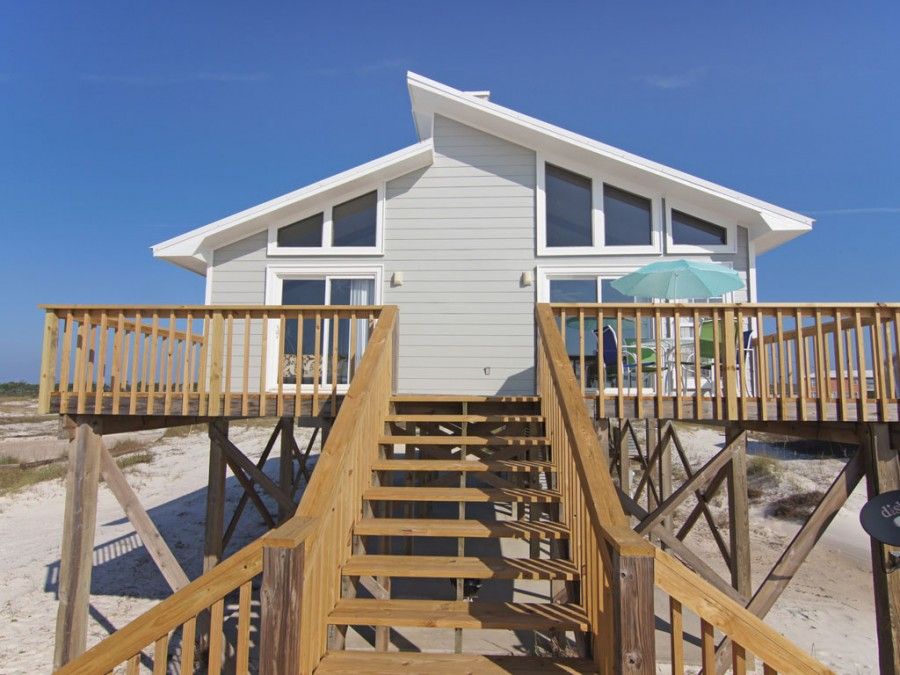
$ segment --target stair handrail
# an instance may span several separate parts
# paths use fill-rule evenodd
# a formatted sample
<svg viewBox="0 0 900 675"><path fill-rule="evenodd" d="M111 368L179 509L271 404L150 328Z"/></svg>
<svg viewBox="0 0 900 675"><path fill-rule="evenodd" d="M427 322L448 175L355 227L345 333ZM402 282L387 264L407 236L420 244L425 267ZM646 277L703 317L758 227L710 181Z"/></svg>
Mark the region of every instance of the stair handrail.
<svg viewBox="0 0 900 675"><path fill-rule="evenodd" d="M263 537L252 542L215 567L180 589L56 671L56 675L92 675L109 672L121 664L138 659L143 651L180 627L186 628L182 641L184 647L195 632L198 616L231 593L248 583L263 571ZM154 661L158 657L154 651Z"/></svg>
<svg viewBox="0 0 900 675"><path fill-rule="evenodd" d="M326 650L325 617L340 595L340 566L349 556L350 533L362 502L363 481L371 475L366 469L377 455L378 443L394 389L398 310L396 306L384 306L317 462L316 467L295 514L281 526L260 537L56 671L57 675L91 675L106 673L127 662L130 672L138 667L142 652L152 645L154 666L159 653L167 659L169 635L182 627L182 659L193 661L194 637L202 625L199 616L208 610L214 618L213 630L209 632L208 653L221 653L223 600L238 589L241 593L235 669L240 674L248 671L251 585L254 578L262 574L260 638L260 673L310 673ZM300 562L302 573L300 579L277 574L277 561L292 555ZM335 544L327 536L345 541L323 553L337 553L337 558L316 557L324 545ZM336 524L332 520L339 506L349 506L351 510L340 515L350 516ZM297 635L297 643L286 649L284 636ZM287 612L287 604L298 611ZM346 480L349 473L356 481Z"/></svg>
<svg viewBox="0 0 900 675"><path fill-rule="evenodd" d="M595 657L603 672L617 672L627 665L630 672L655 672L655 612L652 589L656 586L677 602L691 609L711 629L704 643L704 673L716 672L712 627L718 629L736 645L736 659L743 659L749 650L765 662L767 672L829 673L833 672L771 627L686 567L683 563L650 543L632 530L609 471L606 458L588 414L563 341L562 334L549 304L539 303L535 306L538 337L538 379L542 410L561 484L563 506L581 498L596 531L570 535L570 556L582 559L582 602L592 622ZM578 503L573 514L561 514L571 529L578 526ZM564 485L572 467L576 470L580 485ZM585 544L597 543L599 551L577 550ZM572 460L574 467L558 465L567 458ZM629 559L640 561L635 565L622 564ZM649 594L646 587L648 569L650 580ZM603 597L583 597L587 593Z"/></svg>

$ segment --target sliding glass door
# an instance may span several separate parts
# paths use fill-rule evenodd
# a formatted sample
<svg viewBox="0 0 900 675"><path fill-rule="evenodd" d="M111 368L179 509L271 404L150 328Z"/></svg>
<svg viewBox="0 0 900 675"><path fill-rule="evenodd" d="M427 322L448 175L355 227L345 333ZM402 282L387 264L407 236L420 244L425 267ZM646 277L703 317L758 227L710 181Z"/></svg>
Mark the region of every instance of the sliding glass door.
<svg viewBox="0 0 900 675"><path fill-rule="evenodd" d="M268 381L269 388L277 387L277 370L281 368L284 386L294 388L299 384L303 389L312 388L317 379L320 387L331 386L333 381L341 388L346 388L366 347L369 329L367 318L357 318L354 331L350 318L330 319L323 312L317 332L315 315L306 313L301 326L296 317L286 319L282 352L270 359ZM362 306L376 304L376 277L369 274L301 274L288 272L279 274L270 280L276 288L270 289L268 296L275 304L288 305L337 306ZM272 322L269 338L272 344L278 345L280 341L278 322ZM332 357L336 337L336 362Z"/></svg>

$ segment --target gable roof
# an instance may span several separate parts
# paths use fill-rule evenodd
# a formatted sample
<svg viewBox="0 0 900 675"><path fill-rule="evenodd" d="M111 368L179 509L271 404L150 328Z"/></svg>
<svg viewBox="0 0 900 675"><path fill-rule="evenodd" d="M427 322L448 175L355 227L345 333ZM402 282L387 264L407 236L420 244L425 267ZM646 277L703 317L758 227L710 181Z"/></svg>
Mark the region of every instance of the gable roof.
<svg viewBox="0 0 900 675"><path fill-rule="evenodd" d="M407 80L416 128L420 139L430 138L433 130L433 115L438 114L537 151L542 151L624 177L654 183L663 195L683 199L701 206L733 214L751 229L751 240L755 241L757 253L761 253L810 230L814 220L806 216L697 177L493 103L479 92L462 91L408 71Z"/></svg>
<svg viewBox="0 0 900 675"><path fill-rule="evenodd" d="M153 255L204 275L211 252L216 249L266 228L272 218L288 217L293 213L300 213L318 203L341 197L360 189L366 189L374 183L393 179L431 164L433 160L432 139L425 139L420 142L294 191L288 193L152 246Z"/></svg>
<svg viewBox="0 0 900 675"><path fill-rule="evenodd" d="M415 125L420 141L415 144L152 246L153 255L204 275L213 250L265 229L273 219L287 218L327 201L344 197L356 190L389 180L430 165L433 161L433 118L438 114L532 149L642 183L666 196L731 215L748 228L757 253L762 253L810 230L813 219L517 112L489 101L489 92L459 90L409 71L407 79Z"/></svg>

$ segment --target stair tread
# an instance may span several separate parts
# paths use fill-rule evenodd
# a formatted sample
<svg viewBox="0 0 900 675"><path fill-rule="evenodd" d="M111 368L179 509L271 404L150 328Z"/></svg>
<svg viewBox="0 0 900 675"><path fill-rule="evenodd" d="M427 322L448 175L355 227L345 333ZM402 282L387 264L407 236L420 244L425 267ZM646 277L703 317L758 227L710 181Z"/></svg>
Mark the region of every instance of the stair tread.
<svg viewBox="0 0 900 675"><path fill-rule="evenodd" d="M327 675L352 675L356 673L378 673L386 675L392 673L418 673L423 675L468 674L501 675L505 673L513 673L523 675L565 674L578 675L597 672L597 666L590 660L573 658L500 655L462 654L360 651L329 652L322 660L314 672Z"/></svg>
<svg viewBox="0 0 900 675"><path fill-rule="evenodd" d="M396 394L391 397L392 402L466 402L480 403L482 402L499 403L536 403L540 401L540 397L531 395L511 395L507 396L497 395L492 396L488 395L465 395L443 394Z"/></svg>
<svg viewBox="0 0 900 675"><path fill-rule="evenodd" d="M530 539L537 538L568 538L568 529L561 523L553 521L531 521L521 520L495 521L414 518L406 519L376 518L369 518L359 521L355 527L354 534L361 535L438 537L495 538L504 537Z"/></svg>
<svg viewBox="0 0 900 675"><path fill-rule="evenodd" d="M387 416L387 422L411 422L482 423L541 422L545 419L541 415L519 414L455 414L451 413L443 414L422 414L409 413L405 414L392 414Z"/></svg>
<svg viewBox="0 0 900 675"><path fill-rule="evenodd" d="M487 446L530 446L537 447L547 445L549 441L546 437L518 436L462 436L440 435L384 435L379 440L379 444L401 445L405 444L412 445L444 445L457 446L464 445Z"/></svg>
<svg viewBox="0 0 900 675"><path fill-rule="evenodd" d="M364 499L372 501L415 501L448 502L542 502L546 503L559 501L560 497L558 491L528 488L417 487L371 487L364 494Z"/></svg>
<svg viewBox="0 0 900 675"><path fill-rule="evenodd" d="M373 469L377 470L414 471L425 471L508 472L555 471L552 463L544 461L516 460L497 460L419 459L379 459L374 462Z"/></svg>
<svg viewBox="0 0 900 675"><path fill-rule="evenodd" d="M583 607L572 604L491 602L473 601L409 600L383 600L354 598L339 600L327 619L331 625L354 625L407 627L508 629L515 630L547 630L553 628L564 630L589 630L589 624Z"/></svg>
<svg viewBox="0 0 900 675"><path fill-rule="evenodd" d="M389 555L368 554L352 556L342 568L342 574L348 576L377 576L410 578L533 579L575 580L578 576L577 570L571 561L560 559L508 558L500 557L408 555Z"/></svg>

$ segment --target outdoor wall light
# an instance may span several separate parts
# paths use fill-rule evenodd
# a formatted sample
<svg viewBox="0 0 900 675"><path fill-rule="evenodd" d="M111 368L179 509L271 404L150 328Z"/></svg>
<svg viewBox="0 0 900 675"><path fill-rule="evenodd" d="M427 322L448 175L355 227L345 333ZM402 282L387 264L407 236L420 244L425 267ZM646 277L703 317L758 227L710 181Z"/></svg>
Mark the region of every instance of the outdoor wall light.
<svg viewBox="0 0 900 675"><path fill-rule="evenodd" d="M520 286L525 287L532 286L533 282L533 273L530 271L526 271L521 274L520 281Z"/></svg>
<svg viewBox="0 0 900 675"><path fill-rule="evenodd" d="M395 271L391 277L391 285L394 287L402 286L404 282L404 277L402 271Z"/></svg>

